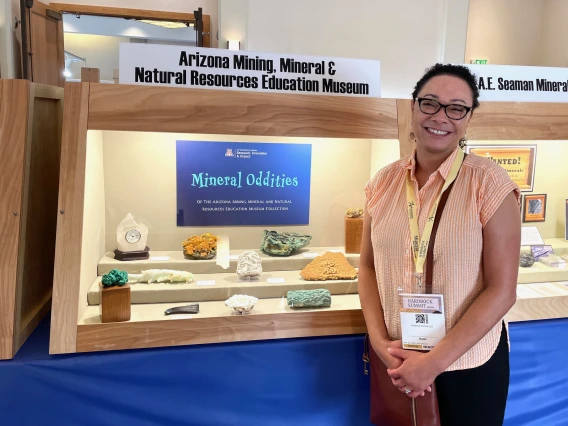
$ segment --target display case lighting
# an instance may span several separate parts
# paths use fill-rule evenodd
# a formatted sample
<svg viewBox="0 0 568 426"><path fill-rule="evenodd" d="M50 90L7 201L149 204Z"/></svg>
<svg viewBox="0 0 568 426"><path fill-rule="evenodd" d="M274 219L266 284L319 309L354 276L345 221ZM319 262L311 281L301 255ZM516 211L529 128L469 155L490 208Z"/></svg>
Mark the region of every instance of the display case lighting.
<svg viewBox="0 0 568 426"><path fill-rule="evenodd" d="M240 41L238 40L228 40L227 43L227 48L230 50L240 50Z"/></svg>

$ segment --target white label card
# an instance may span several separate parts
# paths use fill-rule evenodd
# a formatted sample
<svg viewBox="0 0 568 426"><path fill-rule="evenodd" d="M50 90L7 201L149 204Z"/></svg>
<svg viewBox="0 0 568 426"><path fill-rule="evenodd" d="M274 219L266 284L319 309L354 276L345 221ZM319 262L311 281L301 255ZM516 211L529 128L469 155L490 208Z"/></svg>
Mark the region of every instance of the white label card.
<svg viewBox="0 0 568 426"><path fill-rule="evenodd" d="M201 286L214 286L215 284L215 280L201 280L196 282L196 285Z"/></svg>
<svg viewBox="0 0 568 426"><path fill-rule="evenodd" d="M284 283L285 281L285 279L283 278L268 278L267 281L267 283L272 284Z"/></svg>
<svg viewBox="0 0 568 426"><path fill-rule="evenodd" d="M404 349L425 350L430 350L446 335L443 296L441 294L401 294L402 302L400 317L401 315L402 344Z"/></svg>
<svg viewBox="0 0 568 426"><path fill-rule="evenodd" d="M304 258L316 258L318 255L318 253L304 253L302 254Z"/></svg>
<svg viewBox="0 0 568 426"><path fill-rule="evenodd" d="M172 315L168 316L168 319L172 320L187 319L191 319L196 315L192 314L175 314L177 315Z"/></svg>
<svg viewBox="0 0 568 426"><path fill-rule="evenodd" d="M522 226L521 229L521 246L541 245L545 244L543 239L541 235L536 226Z"/></svg>
<svg viewBox="0 0 568 426"><path fill-rule="evenodd" d="M168 256L151 256L150 259L152 261L166 261L170 259L170 257Z"/></svg>

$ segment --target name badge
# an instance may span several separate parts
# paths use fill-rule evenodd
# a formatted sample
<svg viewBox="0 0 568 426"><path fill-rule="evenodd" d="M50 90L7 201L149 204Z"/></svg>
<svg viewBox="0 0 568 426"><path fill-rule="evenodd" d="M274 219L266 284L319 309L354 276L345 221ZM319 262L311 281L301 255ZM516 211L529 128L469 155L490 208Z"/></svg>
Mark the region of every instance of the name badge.
<svg viewBox="0 0 568 426"><path fill-rule="evenodd" d="M444 310L443 295L439 294L400 294L402 307L400 309L402 336L402 349L418 350L430 351L438 342L443 339L446 333Z"/></svg>

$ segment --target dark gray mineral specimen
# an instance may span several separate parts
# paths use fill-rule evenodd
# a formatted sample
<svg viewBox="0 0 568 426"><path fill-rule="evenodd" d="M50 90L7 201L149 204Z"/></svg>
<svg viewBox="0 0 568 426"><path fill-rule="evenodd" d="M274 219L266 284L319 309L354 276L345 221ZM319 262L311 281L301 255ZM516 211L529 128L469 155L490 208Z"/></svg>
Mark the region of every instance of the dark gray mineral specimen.
<svg viewBox="0 0 568 426"><path fill-rule="evenodd" d="M524 252L520 254L520 259L519 263L521 267L531 267L534 263L534 258L532 254Z"/></svg>

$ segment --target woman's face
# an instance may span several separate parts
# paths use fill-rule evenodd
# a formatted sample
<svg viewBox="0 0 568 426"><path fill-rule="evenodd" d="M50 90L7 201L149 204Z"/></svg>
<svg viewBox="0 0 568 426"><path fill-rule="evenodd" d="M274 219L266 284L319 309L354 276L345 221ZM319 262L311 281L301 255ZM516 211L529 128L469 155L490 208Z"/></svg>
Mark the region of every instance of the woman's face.
<svg viewBox="0 0 568 426"><path fill-rule="evenodd" d="M463 119L455 119L464 113L460 106L472 107L473 101L472 91L466 82L457 77L446 75L441 75L432 78L425 84L418 94L418 99L423 98L431 99L445 105L459 105L454 107L448 107L447 111L451 118L449 118L443 107L433 114L428 114L421 111L432 112L438 107L434 102L424 101L421 110L418 100L413 102L412 115L412 128L416 138L416 143L428 152L437 153L442 153L454 150L458 144L460 139L465 136L468 124L472 114L471 110Z"/></svg>

